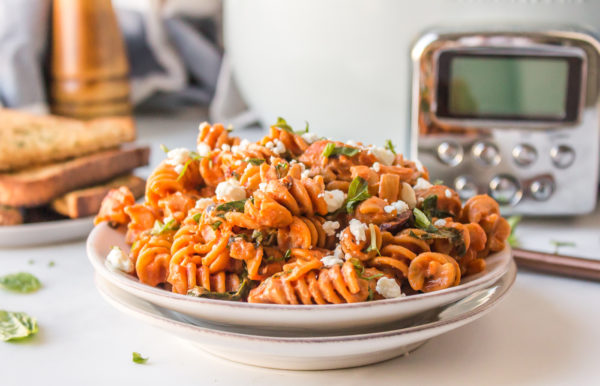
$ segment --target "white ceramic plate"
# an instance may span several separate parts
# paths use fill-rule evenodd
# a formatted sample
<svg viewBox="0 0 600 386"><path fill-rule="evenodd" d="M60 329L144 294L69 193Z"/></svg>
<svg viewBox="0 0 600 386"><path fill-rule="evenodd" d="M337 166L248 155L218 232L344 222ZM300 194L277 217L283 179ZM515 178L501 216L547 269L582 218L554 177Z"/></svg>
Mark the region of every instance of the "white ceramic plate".
<svg viewBox="0 0 600 386"><path fill-rule="evenodd" d="M435 292L398 298L351 304L321 305L290 305L256 304L199 298L174 293L140 283L135 277L107 267L104 259L112 246L118 246L125 250L129 250L122 233L103 223L93 229L87 241L87 250L88 256L97 273L114 285L136 296L160 306L208 321L233 325L251 326L275 329L288 329L331 330L352 329L386 323L406 318L461 299L478 290L490 285L507 271L511 260L511 252L508 246L501 252L487 257L487 268L485 272L468 277L458 286Z"/></svg>
<svg viewBox="0 0 600 386"><path fill-rule="evenodd" d="M119 310L159 329L174 334L212 354L233 361L263 367L297 370L318 370L351 367L370 364L390 359L407 353L417 348L429 339L469 323L481 317L496 305L505 296L512 285L516 276L516 267L514 263L510 263L508 272L488 287L474 292L462 300L442 308L420 324L405 328L342 336L297 337L291 336L282 337L248 333L244 334L230 331L227 327L214 327L201 324L191 324L178 317L171 312L139 298L113 285L96 273L96 285L102 296L112 305Z"/></svg>
<svg viewBox="0 0 600 386"><path fill-rule="evenodd" d="M93 226L93 217L86 217L78 219L68 219L9 226L0 226L0 247L19 247L46 244L86 238Z"/></svg>

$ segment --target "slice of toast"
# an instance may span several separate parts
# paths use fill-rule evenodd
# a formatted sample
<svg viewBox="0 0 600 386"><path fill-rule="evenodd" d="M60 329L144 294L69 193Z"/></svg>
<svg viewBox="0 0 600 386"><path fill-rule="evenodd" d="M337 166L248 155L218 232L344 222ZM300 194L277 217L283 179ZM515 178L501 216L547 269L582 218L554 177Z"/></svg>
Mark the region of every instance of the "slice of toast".
<svg viewBox="0 0 600 386"><path fill-rule="evenodd" d="M135 125L133 119L129 117L100 118L87 121L55 116L38 116L19 111L0 108L0 172L15 170L35 165L40 165L72 158L110 148L135 139Z"/></svg>
<svg viewBox="0 0 600 386"><path fill-rule="evenodd" d="M126 145L119 149L107 150L70 160L48 165L30 168L18 172L0 174L0 205L19 207L32 207L47 204L53 199L67 192L114 178L114 177L131 171L137 167L149 164L149 147Z"/></svg>
<svg viewBox="0 0 600 386"><path fill-rule="evenodd" d="M102 200L111 189L123 186L127 186L133 194L136 199L144 195L145 187L145 180L139 177L130 174L130 175L121 176L102 184L70 192L53 200L50 205L55 211L65 216L72 218L77 218L89 216L97 214L100 208Z"/></svg>

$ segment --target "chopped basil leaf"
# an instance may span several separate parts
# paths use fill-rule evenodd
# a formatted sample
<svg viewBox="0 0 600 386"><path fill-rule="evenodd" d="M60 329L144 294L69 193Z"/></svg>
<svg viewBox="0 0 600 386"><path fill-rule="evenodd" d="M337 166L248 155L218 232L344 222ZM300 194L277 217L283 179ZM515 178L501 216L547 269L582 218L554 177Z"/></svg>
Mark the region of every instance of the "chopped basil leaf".
<svg viewBox="0 0 600 386"><path fill-rule="evenodd" d="M453 217L451 213L444 211L438 210L437 207L438 195L431 195L426 197L423 202L421 206L422 210L430 219L435 217L438 218L442 218Z"/></svg>
<svg viewBox="0 0 600 386"><path fill-rule="evenodd" d="M251 163L251 164L256 166L260 165L266 161L264 159L256 158L248 158L244 160L246 161L245 162Z"/></svg>
<svg viewBox="0 0 600 386"><path fill-rule="evenodd" d="M219 227L223 222L219 220L217 220L217 221L213 223L210 225L213 230L217 230Z"/></svg>
<svg viewBox="0 0 600 386"><path fill-rule="evenodd" d="M291 256L291 251L289 248L285 253L283 257L286 262Z"/></svg>
<svg viewBox="0 0 600 386"><path fill-rule="evenodd" d="M41 286L40 281L33 275L29 273L23 272L18 273L10 274L0 277L0 287L11 291L23 293L29 293L37 291Z"/></svg>
<svg viewBox="0 0 600 386"><path fill-rule="evenodd" d="M159 235L164 233L168 231L173 231L178 229L179 225L175 219L172 219L166 223L163 224L160 220L156 220L152 229L151 232L152 235Z"/></svg>
<svg viewBox="0 0 600 386"><path fill-rule="evenodd" d="M234 211L239 212L243 212L246 199L243 200L233 201L222 204L217 206L216 209L217 211L226 212Z"/></svg>
<svg viewBox="0 0 600 386"><path fill-rule="evenodd" d="M348 213L352 213L353 211L359 203L369 198L370 194L368 192L368 185L366 181L361 177L356 176L352 181L349 186L347 198L345 202L345 206Z"/></svg>
<svg viewBox="0 0 600 386"><path fill-rule="evenodd" d="M374 293L371 287L369 286L368 290L368 294L367 301L369 301L373 300L374 296Z"/></svg>
<svg viewBox="0 0 600 386"><path fill-rule="evenodd" d="M398 154L396 153L395 148L391 140L389 139L387 139L386 142L386 149L390 150L394 155Z"/></svg>
<svg viewBox="0 0 600 386"><path fill-rule="evenodd" d="M250 279L245 278L240 285L237 291L225 292L215 292L206 290L203 286L196 286L192 289L188 290L187 295L197 297L214 299L236 301L242 300L248 293L250 289Z"/></svg>
<svg viewBox="0 0 600 386"><path fill-rule="evenodd" d="M508 217L507 222L509 223L511 230L509 237L507 239L508 242L511 247L518 247L520 243L516 235L516 229L518 225L522 219L522 216L518 215Z"/></svg>
<svg viewBox="0 0 600 386"><path fill-rule="evenodd" d="M133 352L132 355L132 361L137 364L143 364L147 362L149 358L148 357L144 358L141 354L137 352Z"/></svg>
<svg viewBox="0 0 600 386"><path fill-rule="evenodd" d="M566 241L550 240L550 242L554 247L554 254L558 254L560 246L561 247L575 247L576 245L576 243L571 241Z"/></svg>
<svg viewBox="0 0 600 386"><path fill-rule="evenodd" d="M36 319L22 312L13 312L2 310L0 310L0 339L4 341L8 341L21 339L37 333L38 331L38 327Z"/></svg>
<svg viewBox="0 0 600 386"><path fill-rule="evenodd" d="M463 256L466 252L466 248L463 236L460 230L455 228L447 227L443 227L441 228L436 228L436 231L428 231L420 236L416 234L412 231L409 232L409 236L422 240L446 239L452 244L456 252L459 256Z"/></svg>
<svg viewBox="0 0 600 386"><path fill-rule="evenodd" d="M309 131L309 125L308 121L305 121L305 130L303 131L299 131L295 133L297 134L301 134L308 133Z"/></svg>
<svg viewBox="0 0 600 386"><path fill-rule="evenodd" d="M283 174L282 175L283 171L287 170L287 169L289 165L286 163L278 163L275 167L278 177L278 178L282 178Z"/></svg>
<svg viewBox="0 0 600 386"><path fill-rule="evenodd" d="M161 143L160 148L164 153L168 153L169 151L169 150L163 143L162 145Z"/></svg>
<svg viewBox="0 0 600 386"><path fill-rule="evenodd" d="M192 151L190 153L189 151L189 156L194 160L200 160L206 157L200 155L199 153Z"/></svg>
<svg viewBox="0 0 600 386"><path fill-rule="evenodd" d="M351 147L343 146L338 147L332 142L327 144L322 153L322 157L332 157L340 155L344 155L350 157L352 157L359 153L359 149Z"/></svg>
<svg viewBox="0 0 600 386"><path fill-rule="evenodd" d="M365 267L358 259L354 258L349 260L353 265L360 279L371 280L382 277L384 273L379 273L372 276L366 276L364 275L365 271Z"/></svg>
<svg viewBox="0 0 600 386"><path fill-rule="evenodd" d="M200 223L199 222L202 216L202 213L197 213L193 215L192 218L196 223Z"/></svg>

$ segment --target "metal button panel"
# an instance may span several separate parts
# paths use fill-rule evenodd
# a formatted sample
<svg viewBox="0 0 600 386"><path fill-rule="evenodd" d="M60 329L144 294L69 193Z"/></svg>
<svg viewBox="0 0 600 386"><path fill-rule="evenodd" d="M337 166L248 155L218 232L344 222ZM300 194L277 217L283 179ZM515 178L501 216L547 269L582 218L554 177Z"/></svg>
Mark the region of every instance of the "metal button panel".
<svg viewBox="0 0 600 386"><path fill-rule="evenodd" d="M472 152L475 158L481 163L486 166L494 166L499 164L501 160L500 153L496 145L488 142L476 142L472 148Z"/></svg>
<svg viewBox="0 0 600 386"><path fill-rule="evenodd" d="M437 155L439 160L443 163L449 166L455 166L461 163L463 159L464 153L463 147L459 144L453 141L446 141L439 144L437 148Z"/></svg>
<svg viewBox="0 0 600 386"><path fill-rule="evenodd" d="M544 201L550 198L554 191L555 186L554 182L551 178L547 177L540 177L532 182L529 188L531 195L535 200L540 201Z"/></svg>
<svg viewBox="0 0 600 386"><path fill-rule="evenodd" d="M522 196L522 192L520 184L517 179L509 175L502 174L494 177L489 184L489 194L502 205L514 205L518 203Z"/></svg>
<svg viewBox="0 0 600 386"><path fill-rule="evenodd" d="M566 145L557 145L552 148L550 152L551 157L553 162L556 167L561 168L566 168L572 165L575 159L575 151L570 147Z"/></svg>
<svg viewBox="0 0 600 386"><path fill-rule="evenodd" d="M513 148L512 153L513 158L516 163L520 166L526 167L534 163L537 159L538 155L536 149L532 146L528 144L518 144Z"/></svg>
<svg viewBox="0 0 600 386"><path fill-rule="evenodd" d="M478 190L477 186L475 182L471 177L462 175L456 178L454 182L454 187L459 196L462 200L466 200L478 194Z"/></svg>

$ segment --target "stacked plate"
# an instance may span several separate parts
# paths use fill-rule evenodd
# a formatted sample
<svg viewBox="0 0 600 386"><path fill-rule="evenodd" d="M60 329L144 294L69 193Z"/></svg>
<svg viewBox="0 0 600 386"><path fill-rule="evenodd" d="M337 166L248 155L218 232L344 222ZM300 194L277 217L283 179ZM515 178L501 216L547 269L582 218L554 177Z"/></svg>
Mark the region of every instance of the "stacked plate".
<svg viewBox="0 0 600 386"><path fill-rule="evenodd" d="M255 304L198 298L173 293L139 283L134 277L112 269L105 264L105 257L114 244L127 251L123 234L103 223L90 233L87 244L88 256L96 272L96 286L104 298L116 308L141 320L180 337L214 355L238 362L272 368L306 370L343 368L370 364L408 353L432 338L478 319L500 302L510 290L516 276L516 269L508 245L502 252L488 256L486 272L465 278L459 286L440 291L412 296L363 303L332 305L287 305Z"/></svg>

